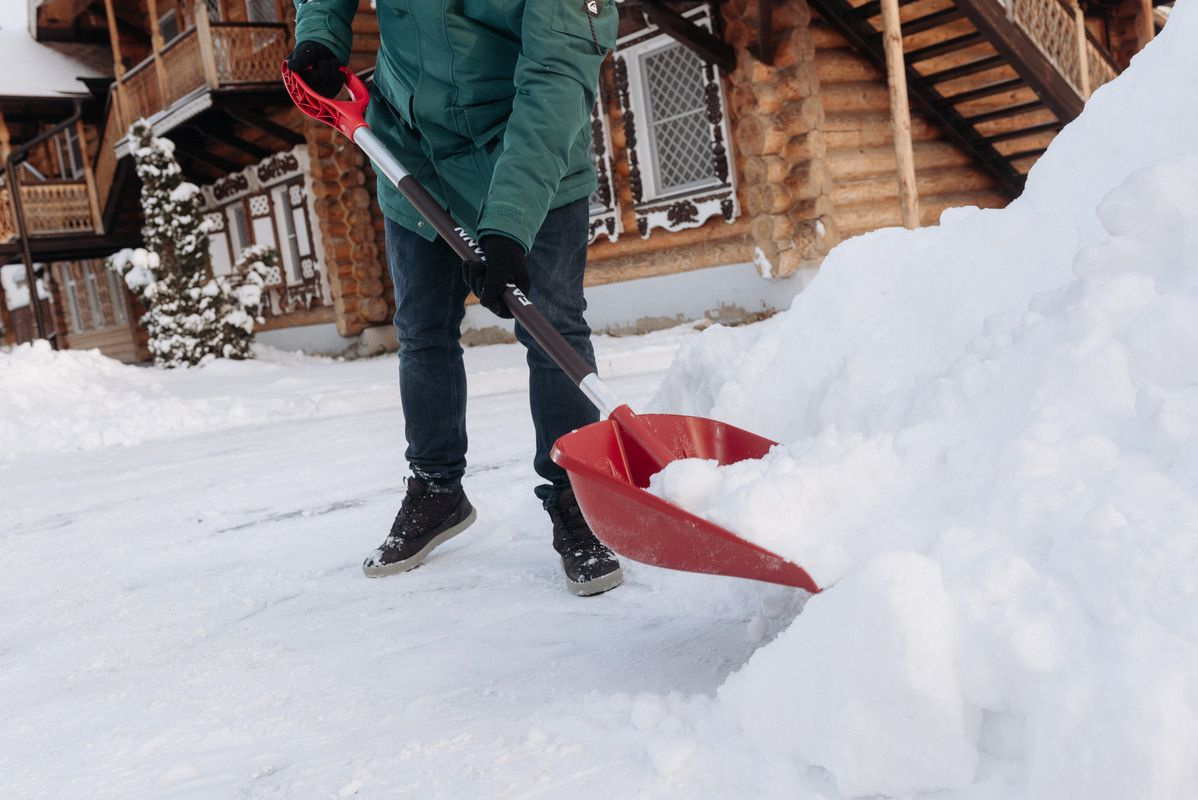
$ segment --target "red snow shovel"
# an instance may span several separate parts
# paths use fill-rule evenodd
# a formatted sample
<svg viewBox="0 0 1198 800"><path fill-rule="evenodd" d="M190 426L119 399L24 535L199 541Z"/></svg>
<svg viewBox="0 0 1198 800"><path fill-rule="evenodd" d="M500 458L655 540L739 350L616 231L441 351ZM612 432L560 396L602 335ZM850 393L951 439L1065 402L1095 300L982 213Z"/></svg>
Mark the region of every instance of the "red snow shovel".
<svg viewBox="0 0 1198 800"><path fill-rule="evenodd" d="M567 434L556 441L551 458L568 472L582 513L598 537L618 554L649 564L673 569L754 579L818 591L818 586L802 567L645 491L651 477L674 460L694 457L715 460L722 465L763 457L776 442L724 423L699 417L659 414L639 416L617 399L610 389L516 287L510 286L502 297L515 318L607 419ZM333 101L312 91L284 62L281 73L289 95L304 114L334 127L356 143L464 261L486 260L480 248L372 133L363 118L369 99L366 87L354 73L343 67L350 101Z"/></svg>

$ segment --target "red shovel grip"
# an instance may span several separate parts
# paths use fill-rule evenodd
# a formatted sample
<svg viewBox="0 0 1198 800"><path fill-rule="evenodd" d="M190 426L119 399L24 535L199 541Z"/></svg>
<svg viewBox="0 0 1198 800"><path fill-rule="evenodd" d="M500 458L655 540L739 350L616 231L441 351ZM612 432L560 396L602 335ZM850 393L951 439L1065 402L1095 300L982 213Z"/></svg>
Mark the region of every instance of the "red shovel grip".
<svg viewBox="0 0 1198 800"><path fill-rule="evenodd" d="M282 77L286 90L297 107L307 116L336 128L352 140L355 130L367 126L364 116L370 97L365 85L357 75L346 67L339 67L345 76L347 89L350 95L350 101L340 101L325 97L312 90L284 61L281 67Z"/></svg>

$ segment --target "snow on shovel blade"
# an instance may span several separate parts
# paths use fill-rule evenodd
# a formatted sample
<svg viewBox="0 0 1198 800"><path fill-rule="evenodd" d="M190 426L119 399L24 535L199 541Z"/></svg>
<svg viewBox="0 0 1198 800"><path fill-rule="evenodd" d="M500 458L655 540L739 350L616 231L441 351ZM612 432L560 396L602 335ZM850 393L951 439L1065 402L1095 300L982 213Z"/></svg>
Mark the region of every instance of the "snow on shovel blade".
<svg viewBox="0 0 1198 800"><path fill-rule="evenodd" d="M567 470L581 510L598 538L618 554L647 564L679 570L733 576L798 587L814 593L820 589L804 569L718 525L696 516L644 490L650 478L659 468L620 427L618 414L607 420L595 423L561 437L553 447L552 460ZM705 418L678 415L650 414L636 416L677 459L694 457L714 460L723 465L762 457L777 443L740 428Z"/></svg>

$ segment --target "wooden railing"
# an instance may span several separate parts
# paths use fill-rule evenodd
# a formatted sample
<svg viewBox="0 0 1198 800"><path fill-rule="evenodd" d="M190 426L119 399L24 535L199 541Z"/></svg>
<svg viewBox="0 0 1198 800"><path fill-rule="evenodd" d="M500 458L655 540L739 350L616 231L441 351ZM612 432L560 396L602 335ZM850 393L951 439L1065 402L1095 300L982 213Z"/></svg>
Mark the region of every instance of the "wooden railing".
<svg viewBox="0 0 1198 800"><path fill-rule="evenodd" d="M57 235L90 232L94 230L94 220L86 181L53 181L44 183L22 184L18 187L29 235ZM0 186L0 242L10 241L17 236L17 228L10 195L11 186Z"/></svg>
<svg viewBox="0 0 1198 800"><path fill-rule="evenodd" d="M282 24L267 25L252 23L212 23L210 27L212 52L218 81L221 85L230 85L279 82L280 62L288 55L288 27Z"/></svg>
<svg viewBox="0 0 1198 800"><path fill-rule="evenodd" d="M1005 6L1009 18L1029 37L1084 100L1100 86L1114 79L1118 73L1111 59L1085 27L1084 16L1074 0L999 0Z"/></svg>
<svg viewBox="0 0 1198 800"><path fill-rule="evenodd" d="M130 125L138 119L155 117L198 90L279 83L279 64L289 52L288 26L278 23L208 22L201 3L197 24L175 38L158 52L137 65L114 83L94 168L100 208L106 209L117 164L116 145L124 139Z"/></svg>

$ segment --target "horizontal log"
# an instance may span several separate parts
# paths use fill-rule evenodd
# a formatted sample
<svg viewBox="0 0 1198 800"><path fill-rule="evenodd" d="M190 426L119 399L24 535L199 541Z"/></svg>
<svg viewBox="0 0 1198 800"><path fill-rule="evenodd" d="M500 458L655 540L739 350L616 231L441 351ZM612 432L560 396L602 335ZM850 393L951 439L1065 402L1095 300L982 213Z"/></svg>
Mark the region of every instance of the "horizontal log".
<svg viewBox="0 0 1198 800"><path fill-rule="evenodd" d="M890 107L888 86L882 82L861 82L859 83L835 83L821 84L820 95L825 114L840 114L856 112L865 112L888 111Z"/></svg>
<svg viewBox="0 0 1198 800"><path fill-rule="evenodd" d="M811 131L806 133L796 135L789 139L782 151L782 156L787 162L795 163L812 160L824 159L828 145L826 135L821 131Z"/></svg>

